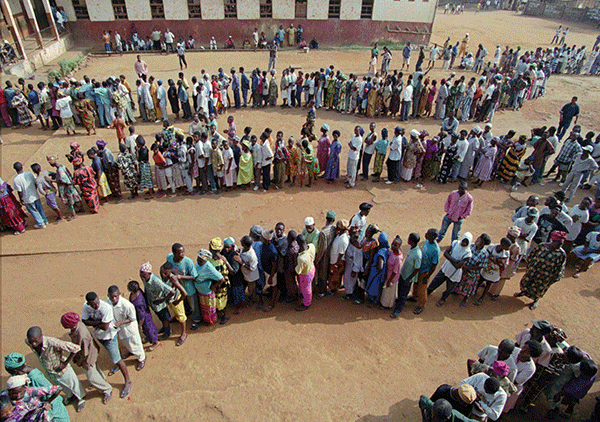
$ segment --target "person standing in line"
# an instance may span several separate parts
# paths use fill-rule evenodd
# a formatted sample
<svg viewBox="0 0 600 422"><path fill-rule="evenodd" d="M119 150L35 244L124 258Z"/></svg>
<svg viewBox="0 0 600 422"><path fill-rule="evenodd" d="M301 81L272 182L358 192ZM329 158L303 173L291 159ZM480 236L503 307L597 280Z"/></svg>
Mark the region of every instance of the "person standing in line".
<svg viewBox="0 0 600 422"><path fill-rule="evenodd" d="M315 247L312 243L307 243L307 239L304 235L300 234L297 238L299 249L295 271L298 276L298 284L300 292L302 296L302 303L296 307L296 311L304 311L308 309L312 302L312 283L315 273L314 261L316 252Z"/></svg>
<svg viewBox="0 0 600 422"><path fill-rule="evenodd" d="M430 228L425 235L426 240L423 246L421 263L417 280L413 285L413 297L408 299L410 301L417 301L418 307L412 312L418 316L422 312L426 305L428 296L427 289L428 281L435 271L438 265L441 251L436 239L438 235L438 230L434 228Z"/></svg>
<svg viewBox="0 0 600 422"><path fill-rule="evenodd" d="M346 188L354 188L356 182L358 162L360 158L360 152L363 142L361 134L362 127L356 126L354 130L354 135L348 144L349 148L347 166L347 178L346 182L347 184Z"/></svg>
<svg viewBox="0 0 600 422"><path fill-rule="evenodd" d="M330 260L331 250L333 242L336 237L336 226L334 225L336 217L336 213L331 210L326 213L326 224L319 233L317 247L317 253L315 261L317 269L316 279L317 278L316 286L317 299L323 298L327 293L327 283L330 272ZM336 255L336 263L338 257Z"/></svg>
<svg viewBox="0 0 600 422"><path fill-rule="evenodd" d="M437 240L438 243L443 240L450 224L453 224L452 239L453 241L459 238L463 220L470 216L473 210L473 198L470 193L467 192L467 181L461 181L457 190L450 193L446 201L444 209L446 214L443 219L441 228L438 235Z"/></svg>
<svg viewBox="0 0 600 422"><path fill-rule="evenodd" d="M570 126L573 121L576 125L580 114L580 109L577 103L578 97L572 97L571 102L564 105L560 111L559 124L556 135L559 141L561 141L567 130Z"/></svg>
<svg viewBox="0 0 600 422"><path fill-rule="evenodd" d="M30 172L24 172L22 163L18 162L14 162L13 167L17 174L13 181L14 188L18 193L20 201L34 218L36 222L34 228L45 228L48 223L48 221L40 200L36 185L36 177Z"/></svg>
<svg viewBox="0 0 600 422"><path fill-rule="evenodd" d="M86 371L86 376L91 385L103 393L103 404L107 404L112 397L112 392L113 388L106 380L104 375L97 364L97 360L100 347L96 340L92 336L86 326L82 323L79 314L72 312L62 314L61 321L61 325L66 329L70 330L69 333L70 338L73 343L80 346L80 351L73 357L73 362Z"/></svg>
<svg viewBox="0 0 600 422"><path fill-rule="evenodd" d="M376 124L375 122L371 122L369 126L370 133L365 137L364 142L364 147L362 159L362 181L367 181L369 177L369 166L373 155L375 151L375 142L377 141Z"/></svg>
<svg viewBox="0 0 600 422"><path fill-rule="evenodd" d="M419 270L422 264L422 252L418 245L420 238L419 233L411 233L408 238L407 242L411 248L406 257L400 273L400 278L398 282L398 297L393 311L390 318L397 318L402 311L407 300L412 284L417 282Z"/></svg>

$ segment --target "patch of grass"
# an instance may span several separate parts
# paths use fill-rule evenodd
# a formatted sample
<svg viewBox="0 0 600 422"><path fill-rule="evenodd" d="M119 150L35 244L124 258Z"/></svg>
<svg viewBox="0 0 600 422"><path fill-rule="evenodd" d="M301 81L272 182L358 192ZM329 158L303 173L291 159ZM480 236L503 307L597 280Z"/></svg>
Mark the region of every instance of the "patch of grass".
<svg viewBox="0 0 600 422"><path fill-rule="evenodd" d="M53 70L49 72L48 77L49 82L54 82L56 77L63 78L71 72L79 67L84 60L84 56L79 56L71 60L61 60L58 62L59 66L59 70Z"/></svg>

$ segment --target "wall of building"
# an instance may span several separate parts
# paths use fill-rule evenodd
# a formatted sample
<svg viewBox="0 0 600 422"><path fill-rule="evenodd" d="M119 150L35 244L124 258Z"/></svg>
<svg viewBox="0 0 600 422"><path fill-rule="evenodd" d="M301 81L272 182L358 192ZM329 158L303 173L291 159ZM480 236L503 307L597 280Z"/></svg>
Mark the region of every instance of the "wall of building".
<svg viewBox="0 0 600 422"><path fill-rule="evenodd" d="M224 19L224 1L208 0L201 0L202 19L207 20L220 20ZM238 10L239 12L239 5Z"/></svg>
<svg viewBox="0 0 600 422"><path fill-rule="evenodd" d="M399 16L403 21L412 22L433 22L435 14L437 2L436 0L375 0L374 3L372 20L389 21L390 17ZM343 5L345 0L341 0Z"/></svg>
<svg viewBox="0 0 600 422"><path fill-rule="evenodd" d="M340 20L356 20L360 19L362 4L362 0L342 0L340 8Z"/></svg>
<svg viewBox="0 0 600 422"><path fill-rule="evenodd" d="M273 19L295 19L295 0L280 0L273 2Z"/></svg>
<svg viewBox="0 0 600 422"><path fill-rule="evenodd" d="M91 22L98 22L115 21L114 13L111 1L105 0L86 0L86 4L89 16Z"/></svg>
<svg viewBox="0 0 600 422"><path fill-rule="evenodd" d="M165 19L170 20L186 20L189 18L188 13L188 6L186 0L163 0L163 4L165 13Z"/></svg>
<svg viewBox="0 0 600 422"><path fill-rule="evenodd" d="M75 21L76 19L75 12L73 6L73 4L71 0L55 0L58 7L63 9L65 12L69 21Z"/></svg>
<svg viewBox="0 0 600 422"><path fill-rule="evenodd" d="M307 19L314 20L328 20L328 4L327 0L318 1L312 0L307 1Z"/></svg>
<svg viewBox="0 0 600 422"><path fill-rule="evenodd" d="M127 15L129 20L133 21L146 20L151 20L152 17L149 0L125 0L127 11ZM186 7L187 10L187 4Z"/></svg>
<svg viewBox="0 0 600 422"><path fill-rule="evenodd" d="M237 0L237 15L238 19L243 20L249 20L253 19L256 20L260 19L260 7L259 0Z"/></svg>

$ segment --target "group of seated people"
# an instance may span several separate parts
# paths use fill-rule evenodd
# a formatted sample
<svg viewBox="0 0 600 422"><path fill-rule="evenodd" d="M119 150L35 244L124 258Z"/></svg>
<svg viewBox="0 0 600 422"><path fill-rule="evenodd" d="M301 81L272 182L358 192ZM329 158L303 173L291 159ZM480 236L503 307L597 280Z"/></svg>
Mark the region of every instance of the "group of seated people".
<svg viewBox="0 0 600 422"><path fill-rule="evenodd" d="M479 421L496 421L505 413L518 411L526 414L533 401L544 393L551 407L545 416L545 420L552 420L561 414L560 405L566 406L563 416L571 416L577 403L584 398L595 381L598 369L590 355L577 347L567 345L564 331L545 320L534 321L531 327L517 334L514 341L510 339L503 339L498 346L488 345L477 353L477 360L467 359L467 368L468 376L457 385L441 384L431 397L421 396L419 402L424 422ZM599 421L600 412L594 411L588 422Z"/></svg>

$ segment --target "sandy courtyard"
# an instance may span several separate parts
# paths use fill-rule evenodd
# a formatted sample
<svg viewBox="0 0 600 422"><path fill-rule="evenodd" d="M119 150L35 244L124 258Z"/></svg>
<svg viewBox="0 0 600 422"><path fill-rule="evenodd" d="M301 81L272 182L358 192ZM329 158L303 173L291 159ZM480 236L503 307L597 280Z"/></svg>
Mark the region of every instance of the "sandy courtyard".
<svg viewBox="0 0 600 422"><path fill-rule="evenodd" d="M453 296L442 309L434 306L441 293L436 291L424 313L415 317L411 303L398 320L389 319L389 312L353 305L334 295L315 302L309 311L297 314L291 305L281 304L268 314L251 308L224 325L192 333L183 347L175 349L175 336L149 355L145 370L137 373L129 360L134 387L130 397L122 401L116 393L108 406L103 406L98 392L90 392L83 414L68 408L73 421L155 420L160 421L421 421L417 404L420 394L430 395L442 383L456 384L466 376L465 361L487 344L496 344L528 327L532 319L547 319L566 330L570 342L600 359L596 324L589 318L600 311L597 267L575 280L570 269L560 283L553 286L534 312L523 306L525 301L513 297L523 270L507 284L499 301L461 309ZM325 185L321 179L316 186L263 193L235 191L217 196L128 201L104 205L98 215L82 214L75 221L52 224L44 231L29 230L22 236L1 236L1 353L22 352L32 366L40 365L23 342L28 326L40 325L46 335L68 338L58 319L66 311L80 312L85 293L93 289L103 298L109 285L116 284L125 292L128 279L137 279L139 266L148 259L157 269L175 241L185 244L187 254L195 260L196 252L215 236L241 238L254 223L269 227L280 221L298 231L305 216L312 215L320 228L329 209L335 210L339 218L350 218L364 200L375 204L368 220L381 226L391 237L399 234L405 242L410 232L440 226L446 194L455 187L429 183L419 192L411 184L387 185L359 182L356 190L344 190L342 184ZM515 15L509 11L454 16L437 15L432 42L443 42L448 35L455 41L470 31L473 46L482 41L492 55L496 43L523 47L548 46L558 23ZM533 126L558 124L558 109L573 95L579 95L582 114L579 121L585 131L598 130L596 109L600 86L597 78L552 76L546 96L534 102L527 102L520 112L496 113L493 132L499 136L511 128L526 134ZM462 227L476 236L486 231L495 243L505 235L514 208L531 192L545 197L558 188L552 184L511 195L503 185L489 184L473 192L476 210ZM45 156L54 152L63 157L71 140L60 130L53 134L41 131L36 123L34 129L2 131L0 176L10 182L13 177L12 163L18 159L28 166L36 161L47 167ZM278 58L278 68L290 65L309 71L332 64L346 73L367 73L368 50L300 53L283 51ZM238 130L251 125L257 134L266 126L296 137L306 116L304 111L275 109L234 111ZM212 74L219 67L244 66L248 68L267 65L267 53L217 53L188 53L188 79L203 68ZM76 76L106 77L123 73L132 81L134 56L90 59ZM318 110L316 128L325 123L342 132L342 175L345 171L346 144L354 124L368 125L368 120ZM176 56L145 55L152 75L161 79L175 78L179 70ZM570 24L568 44L593 44L597 32ZM97 137L77 136L85 152L99 137L107 140L112 151L118 150L113 130L99 129ZM599 389L596 385L575 411L574 421L588 417ZM439 120L410 121L406 128L438 130ZM541 422L548 407L543 399L527 418ZM159 128L156 124L140 124L136 128L148 141ZM377 120L378 128L392 129L397 123L388 118ZM108 379L119 392L124 384L119 374ZM108 357L102 349L99 364L105 371L109 368ZM395 53L391 68L398 67L400 52ZM525 420L519 416L503 416L504 421ZM443 74L437 69L432 76L439 79ZM2 370L2 387L8 375ZM220 131L227 123L219 118ZM447 235L442 248L450 243Z"/></svg>

